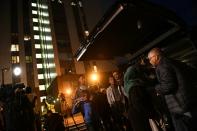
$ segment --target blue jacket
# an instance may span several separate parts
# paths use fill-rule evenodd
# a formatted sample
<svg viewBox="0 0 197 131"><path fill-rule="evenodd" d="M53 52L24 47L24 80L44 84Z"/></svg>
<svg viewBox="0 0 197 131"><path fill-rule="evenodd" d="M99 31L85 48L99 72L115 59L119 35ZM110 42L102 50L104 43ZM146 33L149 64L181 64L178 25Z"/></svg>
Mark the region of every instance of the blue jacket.
<svg viewBox="0 0 197 131"><path fill-rule="evenodd" d="M91 103L87 101L81 101L81 102L73 106L72 110L72 114L77 114L75 113L81 112L83 115L84 119L86 123L91 123L92 121L92 110Z"/></svg>

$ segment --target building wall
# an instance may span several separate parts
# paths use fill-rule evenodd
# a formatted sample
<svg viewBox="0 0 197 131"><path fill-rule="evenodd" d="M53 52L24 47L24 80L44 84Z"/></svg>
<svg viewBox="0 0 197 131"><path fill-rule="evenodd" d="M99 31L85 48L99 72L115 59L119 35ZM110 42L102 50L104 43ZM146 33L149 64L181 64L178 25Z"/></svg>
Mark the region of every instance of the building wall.
<svg viewBox="0 0 197 131"><path fill-rule="evenodd" d="M54 34L52 27L51 19L50 6L50 2L46 0L41 1L33 0L31 2L31 9L32 16L31 14L31 19L33 22L33 38L34 40L32 44L34 45L35 54L32 54L35 56L36 60L36 65L35 65L37 72L37 76L39 85L39 89L41 93L41 99L46 98L46 94L44 92L49 88L51 84L55 79L57 75L57 68L58 65L54 58L58 56L56 55L57 51L55 47L54 49L54 37L52 37Z"/></svg>
<svg viewBox="0 0 197 131"><path fill-rule="evenodd" d="M55 0L51 2L51 9L52 19L54 30L55 40L55 44L57 48L57 58L59 62L60 69L61 75L64 75L70 73L75 73L75 67L73 57L72 48L71 50L70 36L68 31L67 18L66 13L65 15L64 3L62 2L57 1L59 0Z"/></svg>
<svg viewBox="0 0 197 131"><path fill-rule="evenodd" d="M0 55L0 69L5 68L10 68L11 64L10 61L11 57L10 50L10 14L9 16L10 10L10 2L7 0L2 0L0 6L0 19L1 17L0 24L0 50L1 48ZM11 70L8 70L8 71L4 73L5 80L5 84L7 84L12 82L11 75ZM2 77L0 74L0 78L2 84Z"/></svg>

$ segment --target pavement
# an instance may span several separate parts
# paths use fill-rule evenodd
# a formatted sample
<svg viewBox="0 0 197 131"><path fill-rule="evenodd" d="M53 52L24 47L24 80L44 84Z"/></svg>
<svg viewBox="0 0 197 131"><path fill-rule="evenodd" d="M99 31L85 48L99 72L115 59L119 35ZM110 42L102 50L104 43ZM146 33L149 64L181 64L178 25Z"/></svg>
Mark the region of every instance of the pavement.
<svg viewBox="0 0 197 131"><path fill-rule="evenodd" d="M64 119L64 125L67 127L74 126L76 123L78 125L84 123L84 121L83 117L81 113L76 113L78 114L73 115L73 118L72 116L68 116L68 117Z"/></svg>

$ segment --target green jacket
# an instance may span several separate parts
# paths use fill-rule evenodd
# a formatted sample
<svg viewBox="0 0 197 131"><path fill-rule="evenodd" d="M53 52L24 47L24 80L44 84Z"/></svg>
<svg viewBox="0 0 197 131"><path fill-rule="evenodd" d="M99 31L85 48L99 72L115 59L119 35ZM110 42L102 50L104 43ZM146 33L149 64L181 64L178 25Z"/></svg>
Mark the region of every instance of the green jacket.
<svg viewBox="0 0 197 131"><path fill-rule="evenodd" d="M135 66L132 66L128 67L124 75L124 89L128 97L129 95L129 91L135 86L143 86L144 84L143 79L141 78L143 78L142 74L143 74L138 67L134 65Z"/></svg>

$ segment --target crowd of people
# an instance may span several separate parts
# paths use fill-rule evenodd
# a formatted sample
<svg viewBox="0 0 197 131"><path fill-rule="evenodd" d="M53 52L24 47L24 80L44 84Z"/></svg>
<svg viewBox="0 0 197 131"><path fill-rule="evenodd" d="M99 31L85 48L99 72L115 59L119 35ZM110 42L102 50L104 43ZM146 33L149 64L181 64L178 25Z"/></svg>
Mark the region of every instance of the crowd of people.
<svg viewBox="0 0 197 131"><path fill-rule="evenodd" d="M127 131L196 131L195 123L197 116L197 111L196 107L197 103L197 86L195 76L195 71L196 69L182 62L168 58L164 54L159 48L153 48L148 54L148 58L149 62L147 63L145 59L141 59L134 64L129 65L127 69L124 73L117 71L112 72L109 78L109 86L104 88L101 86L88 87L85 76L80 76L79 81L79 88L77 88L72 112L74 114L80 112L83 114L85 122L89 131L106 131L110 130Z"/></svg>
<svg viewBox="0 0 197 131"><path fill-rule="evenodd" d="M83 116L88 131L197 131L197 127L195 125L197 121L197 85L196 74L197 72L195 68L185 63L166 57L160 48L153 48L148 54L149 63L143 58L132 64L130 64L124 72L114 71L108 76L108 86L104 87L101 82L99 85L88 86L88 84L85 76L83 74L79 78L79 85L75 92L72 109L72 114L81 112ZM0 89L0 130L5 131L42 131L41 126L40 115L36 115L34 111L36 96L32 95L31 88L23 86L24 84L14 85L2 85ZM57 113L53 113L47 109L46 102L45 104L47 115L46 113L43 128L47 131L62 131L67 130L65 129L63 116Z"/></svg>
<svg viewBox="0 0 197 131"><path fill-rule="evenodd" d="M109 87L107 88L100 88L96 85L91 87L88 87L86 79L84 75L79 76L79 88L77 88L72 112L74 114L80 112L83 114L86 125L87 125L88 131L99 131L106 130L106 131L110 130L114 130L114 131L118 130L122 131L127 130L129 131L129 124L128 119L126 113L127 108L126 107L126 102L128 102L124 93L124 90L122 85L118 85L116 84L116 80L120 81L118 80L120 80L119 74L117 78L116 79L112 76L109 77ZM114 76L117 72L114 72ZM120 82L119 84L124 84Z"/></svg>
<svg viewBox="0 0 197 131"><path fill-rule="evenodd" d="M24 87L26 86L22 83L18 83L18 84L1 85L0 92L0 99L1 103L0 108L1 108L0 113L1 118L0 121L0 130L3 131L41 131L41 124L39 127L39 120L36 113L34 112L35 102L37 98L37 96L33 94L32 95L31 88L29 87Z"/></svg>
<svg viewBox="0 0 197 131"><path fill-rule="evenodd" d="M47 106L45 99L44 98L42 103L43 104L46 110L46 112L42 112L45 114L41 114L38 110L38 113L35 109L37 96L33 93L32 92L30 87L24 87L26 86L22 83L17 83L19 84L14 84L2 85L0 88L0 131L65 131L64 121L63 116L58 113L55 113L50 110Z"/></svg>

